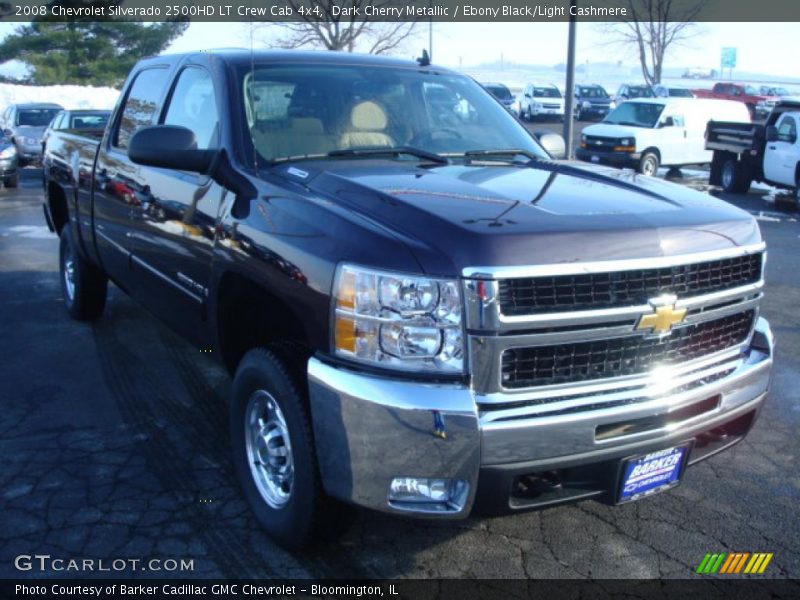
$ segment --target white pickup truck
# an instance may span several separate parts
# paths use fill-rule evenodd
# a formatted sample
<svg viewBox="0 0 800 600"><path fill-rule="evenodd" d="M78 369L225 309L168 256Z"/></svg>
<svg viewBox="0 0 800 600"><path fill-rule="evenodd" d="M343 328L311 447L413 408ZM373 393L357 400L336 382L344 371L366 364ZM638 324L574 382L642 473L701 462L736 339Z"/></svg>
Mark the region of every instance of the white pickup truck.
<svg viewBox="0 0 800 600"><path fill-rule="evenodd" d="M749 189L753 181L763 182L782 188L793 190L796 202L800 202L800 139L797 134L800 129L800 99L782 101L773 109L764 125L710 121L706 134L706 149L713 151L710 184L721 186L725 191L744 193Z"/></svg>

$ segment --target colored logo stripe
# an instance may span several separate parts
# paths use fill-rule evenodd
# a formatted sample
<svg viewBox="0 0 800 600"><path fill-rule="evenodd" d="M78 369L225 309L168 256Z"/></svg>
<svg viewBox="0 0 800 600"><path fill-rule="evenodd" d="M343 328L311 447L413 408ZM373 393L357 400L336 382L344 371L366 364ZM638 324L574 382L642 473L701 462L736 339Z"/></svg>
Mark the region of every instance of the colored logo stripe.
<svg viewBox="0 0 800 600"><path fill-rule="evenodd" d="M762 574L773 557L773 553L758 553L737 552L733 553L707 553L696 570L697 574Z"/></svg>

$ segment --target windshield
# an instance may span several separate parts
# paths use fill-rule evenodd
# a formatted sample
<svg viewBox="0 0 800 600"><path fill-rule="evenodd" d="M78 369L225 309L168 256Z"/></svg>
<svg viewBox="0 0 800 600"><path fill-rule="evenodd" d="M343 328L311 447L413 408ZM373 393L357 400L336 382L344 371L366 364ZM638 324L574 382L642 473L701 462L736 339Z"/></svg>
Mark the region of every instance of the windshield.
<svg viewBox="0 0 800 600"><path fill-rule="evenodd" d="M26 109L20 110L17 116L17 125L22 126L44 127L48 125L60 110L60 109L51 108L53 109Z"/></svg>
<svg viewBox="0 0 800 600"><path fill-rule="evenodd" d="M629 102L623 103L607 115L603 122L611 124L616 124L648 128L653 128L657 123L664 108L664 104L637 102Z"/></svg>
<svg viewBox="0 0 800 600"><path fill-rule="evenodd" d="M427 69L355 65L292 65L282 66L258 66L251 72L247 66L241 69L244 110L253 146L260 157L269 161L307 157L316 159L337 151L369 149L412 148L441 155L456 156L475 150L517 149L543 158L547 156L525 129L477 83L464 76Z"/></svg>
<svg viewBox="0 0 800 600"><path fill-rule="evenodd" d="M533 93L534 97L557 98L561 98L560 92L557 88L553 87L534 87Z"/></svg>
<svg viewBox="0 0 800 600"><path fill-rule="evenodd" d="M513 98L510 90L506 86L497 84L486 84L485 86L487 90L491 92L494 96L501 100Z"/></svg>
<svg viewBox="0 0 800 600"><path fill-rule="evenodd" d="M577 94L579 97L588 98L607 98L608 96L605 90L598 86L586 87L582 86L577 88L578 89Z"/></svg>
<svg viewBox="0 0 800 600"><path fill-rule="evenodd" d="M629 98L645 98L656 97L651 89L651 88L644 86L630 86L628 93Z"/></svg>

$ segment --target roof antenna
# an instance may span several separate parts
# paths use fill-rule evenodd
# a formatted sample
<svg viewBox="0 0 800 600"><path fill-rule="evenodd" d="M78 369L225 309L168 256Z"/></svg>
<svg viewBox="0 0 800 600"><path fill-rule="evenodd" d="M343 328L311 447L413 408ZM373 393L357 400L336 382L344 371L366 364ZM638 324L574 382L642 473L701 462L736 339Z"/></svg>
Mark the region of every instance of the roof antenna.
<svg viewBox="0 0 800 600"><path fill-rule="evenodd" d="M430 57L428 52L425 48L422 51L422 56L416 59L416 60L420 66L429 66L430 64Z"/></svg>

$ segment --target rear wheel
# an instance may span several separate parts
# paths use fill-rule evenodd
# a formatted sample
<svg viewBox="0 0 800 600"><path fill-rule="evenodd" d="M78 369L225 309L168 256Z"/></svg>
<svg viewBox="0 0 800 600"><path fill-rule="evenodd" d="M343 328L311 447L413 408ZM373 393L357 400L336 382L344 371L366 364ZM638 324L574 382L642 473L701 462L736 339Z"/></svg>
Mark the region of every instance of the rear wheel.
<svg viewBox="0 0 800 600"><path fill-rule="evenodd" d="M4 186L7 188L18 188L18 175L16 174L11 176L4 178Z"/></svg>
<svg viewBox="0 0 800 600"><path fill-rule="evenodd" d="M746 193L749 189L751 184L751 180L748 176L744 165L739 161L733 158L729 158L723 163L721 175L721 182L724 191L728 193Z"/></svg>
<svg viewBox="0 0 800 600"><path fill-rule="evenodd" d="M62 293L67 310L72 318L81 321L95 320L103 313L107 296L107 278L103 273L80 256L73 240L68 223L61 231L59 255Z"/></svg>
<svg viewBox="0 0 800 600"><path fill-rule="evenodd" d="M660 162L657 154L651 151L647 151L641 157L638 170L639 173L648 176L656 176Z"/></svg>
<svg viewBox="0 0 800 600"><path fill-rule="evenodd" d="M235 468L245 496L258 521L276 542L289 549L299 549L317 537L335 535L347 524L348 509L324 495L321 486L302 376L303 361L280 354L272 349L256 348L248 352L241 360L234 379L230 409L230 426Z"/></svg>

